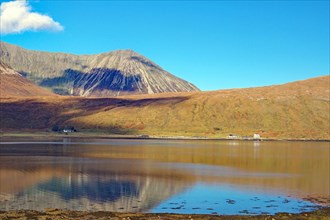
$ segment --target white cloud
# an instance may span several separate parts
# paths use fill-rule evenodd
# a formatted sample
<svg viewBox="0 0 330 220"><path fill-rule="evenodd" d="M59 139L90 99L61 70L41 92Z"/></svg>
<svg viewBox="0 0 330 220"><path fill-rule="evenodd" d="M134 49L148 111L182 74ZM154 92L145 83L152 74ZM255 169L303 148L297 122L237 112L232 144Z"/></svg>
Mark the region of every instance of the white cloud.
<svg viewBox="0 0 330 220"><path fill-rule="evenodd" d="M59 31L64 29L58 22L54 21L51 17L34 12L31 12L31 7L26 0L17 0L16 1L4 2L1 4L0 25L0 30L1 34L5 34L18 33L30 30L37 31L42 30Z"/></svg>

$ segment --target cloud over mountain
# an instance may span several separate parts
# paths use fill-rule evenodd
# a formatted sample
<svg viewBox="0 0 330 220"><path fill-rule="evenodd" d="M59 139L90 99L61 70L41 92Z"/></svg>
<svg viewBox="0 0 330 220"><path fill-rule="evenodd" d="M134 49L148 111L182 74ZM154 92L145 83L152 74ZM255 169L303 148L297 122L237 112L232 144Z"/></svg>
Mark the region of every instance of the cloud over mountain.
<svg viewBox="0 0 330 220"><path fill-rule="evenodd" d="M0 16L1 28L1 34L7 34L18 33L31 30L36 31L44 30L57 31L63 30L61 24L55 21L51 17L36 12L32 12L32 8L27 1L15 0L17 1L3 2L1 5L1 12Z"/></svg>

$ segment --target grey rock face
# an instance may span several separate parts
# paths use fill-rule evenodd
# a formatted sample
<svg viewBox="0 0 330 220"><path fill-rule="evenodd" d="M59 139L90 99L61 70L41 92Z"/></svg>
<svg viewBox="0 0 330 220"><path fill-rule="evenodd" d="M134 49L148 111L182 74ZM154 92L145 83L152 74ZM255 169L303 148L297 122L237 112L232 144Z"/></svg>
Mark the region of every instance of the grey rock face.
<svg viewBox="0 0 330 220"><path fill-rule="evenodd" d="M64 95L95 96L113 96L129 94L147 94L169 92L180 92L199 91L196 86L169 73L145 57L131 50L121 50L94 55L77 55L61 53L52 53L28 50L1 41L1 47L0 51L1 61L9 65L25 76L41 86L50 88L56 93Z"/></svg>

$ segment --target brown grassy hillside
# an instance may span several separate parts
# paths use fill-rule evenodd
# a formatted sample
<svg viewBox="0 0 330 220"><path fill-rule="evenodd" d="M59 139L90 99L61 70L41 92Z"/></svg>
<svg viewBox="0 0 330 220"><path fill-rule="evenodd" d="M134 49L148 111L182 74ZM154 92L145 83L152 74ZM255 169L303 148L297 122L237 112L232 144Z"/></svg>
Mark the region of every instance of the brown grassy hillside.
<svg viewBox="0 0 330 220"><path fill-rule="evenodd" d="M329 113L330 87L330 75L302 81L274 86L244 89L237 89L208 92L183 93L135 96L130 96L118 98L71 98L1 99L1 130L28 128L46 129L51 128L54 124L67 125L73 125L79 129L86 129L98 131L106 131L110 133L191 136L225 137L229 134L247 135L251 136L255 133L259 133L264 137L330 139L329 130L330 117Z"/></svg>
<svg viewBox="0 0 330 220"><path fill-rule="evenodd" d="M16 96L20 97L29 96L54 96L56 95L47 90L36 85L32 82L25 78L20 74L15 71L8 66L0 62L0 96L3 97L11 97Z"/></svg>

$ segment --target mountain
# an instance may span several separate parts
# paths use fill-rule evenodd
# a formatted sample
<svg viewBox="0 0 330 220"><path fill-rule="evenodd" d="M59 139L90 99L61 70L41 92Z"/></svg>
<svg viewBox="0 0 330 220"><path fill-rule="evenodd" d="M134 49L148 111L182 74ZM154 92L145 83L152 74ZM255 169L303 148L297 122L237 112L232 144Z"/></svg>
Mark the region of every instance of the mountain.
<svg viewBox="0 0 330 220"><path fill-rule="evenodd" d="M27 96L54 96L56 95L49 91L36 85L32 82L25 78L20 74L12 69L8 66L0 61L0 97L7 97L20 96L18 97Z"/></svg>
<svg viewBox="0 0 330 220"><path fill-rule="evenodd" d="M38 167L34 169L42 172L29 172L30 175L23 174L11 169L2 171L7 174L14 174L17 176L24 176L30 182L21 181L17 183L9 182L12 184L3 186L11 190L15 187L26 188L16 193L2 193L3 200L0 204L2 210L11 205L19 203L22 204L20 208L38 210L42 211L50 207L55 207L61 209L65 209L68 207L85 207L86 210L93 211L132 212L145 212L153 208L163 201L185 190L186 188L185 182L176 179L176 178L168 180L154 176L138 176L127 178L108 172L108 170L101 170L108 175L84 175L71 171L67 177L63 175L63 171L56 171L62 176L51 176L53 170ZM10 181L2 177L1 183L7 183ZM27 184L35 182L31 187ZM28 197L29 203L25 202ZM51 173L45 173L46 170ZM51 201L48 200L51 196Z"/></svg>
<svg viewBox="0 0 330 220"><path fill-rule="evenodd" d="M64 95L89 96L103 97L132 94L148 94L170 92L183 92L198 91L197 87L190 83L175 76L164 70L159 66L143 56L131 50L121 50L94 55L77 55L61 53L53 53L27 50L20 47L3 42L1 42L0 53L1 61L9 65L14 69L42 87L50 88L56 93Z"/></svg>
<svg viewBox="0 0 330 220"><path fill-rule="evenodd" d="M330 75L281 85L253 88L224 90L209 92L174 93L132 96L124 96L116 98L84 98L72 97L26 100L18 99L4 100L0 101L0 113L2 117L1 130L29 128L40 129L49 129L55 125L72 125L81 131L85 130L101 132L125 134L145 134L152 135L185 136L226 137L230 134L236 134L242 136L251 136L255 133L259 133L261 137L276 138L293 138L330 139Z"/></svg>

